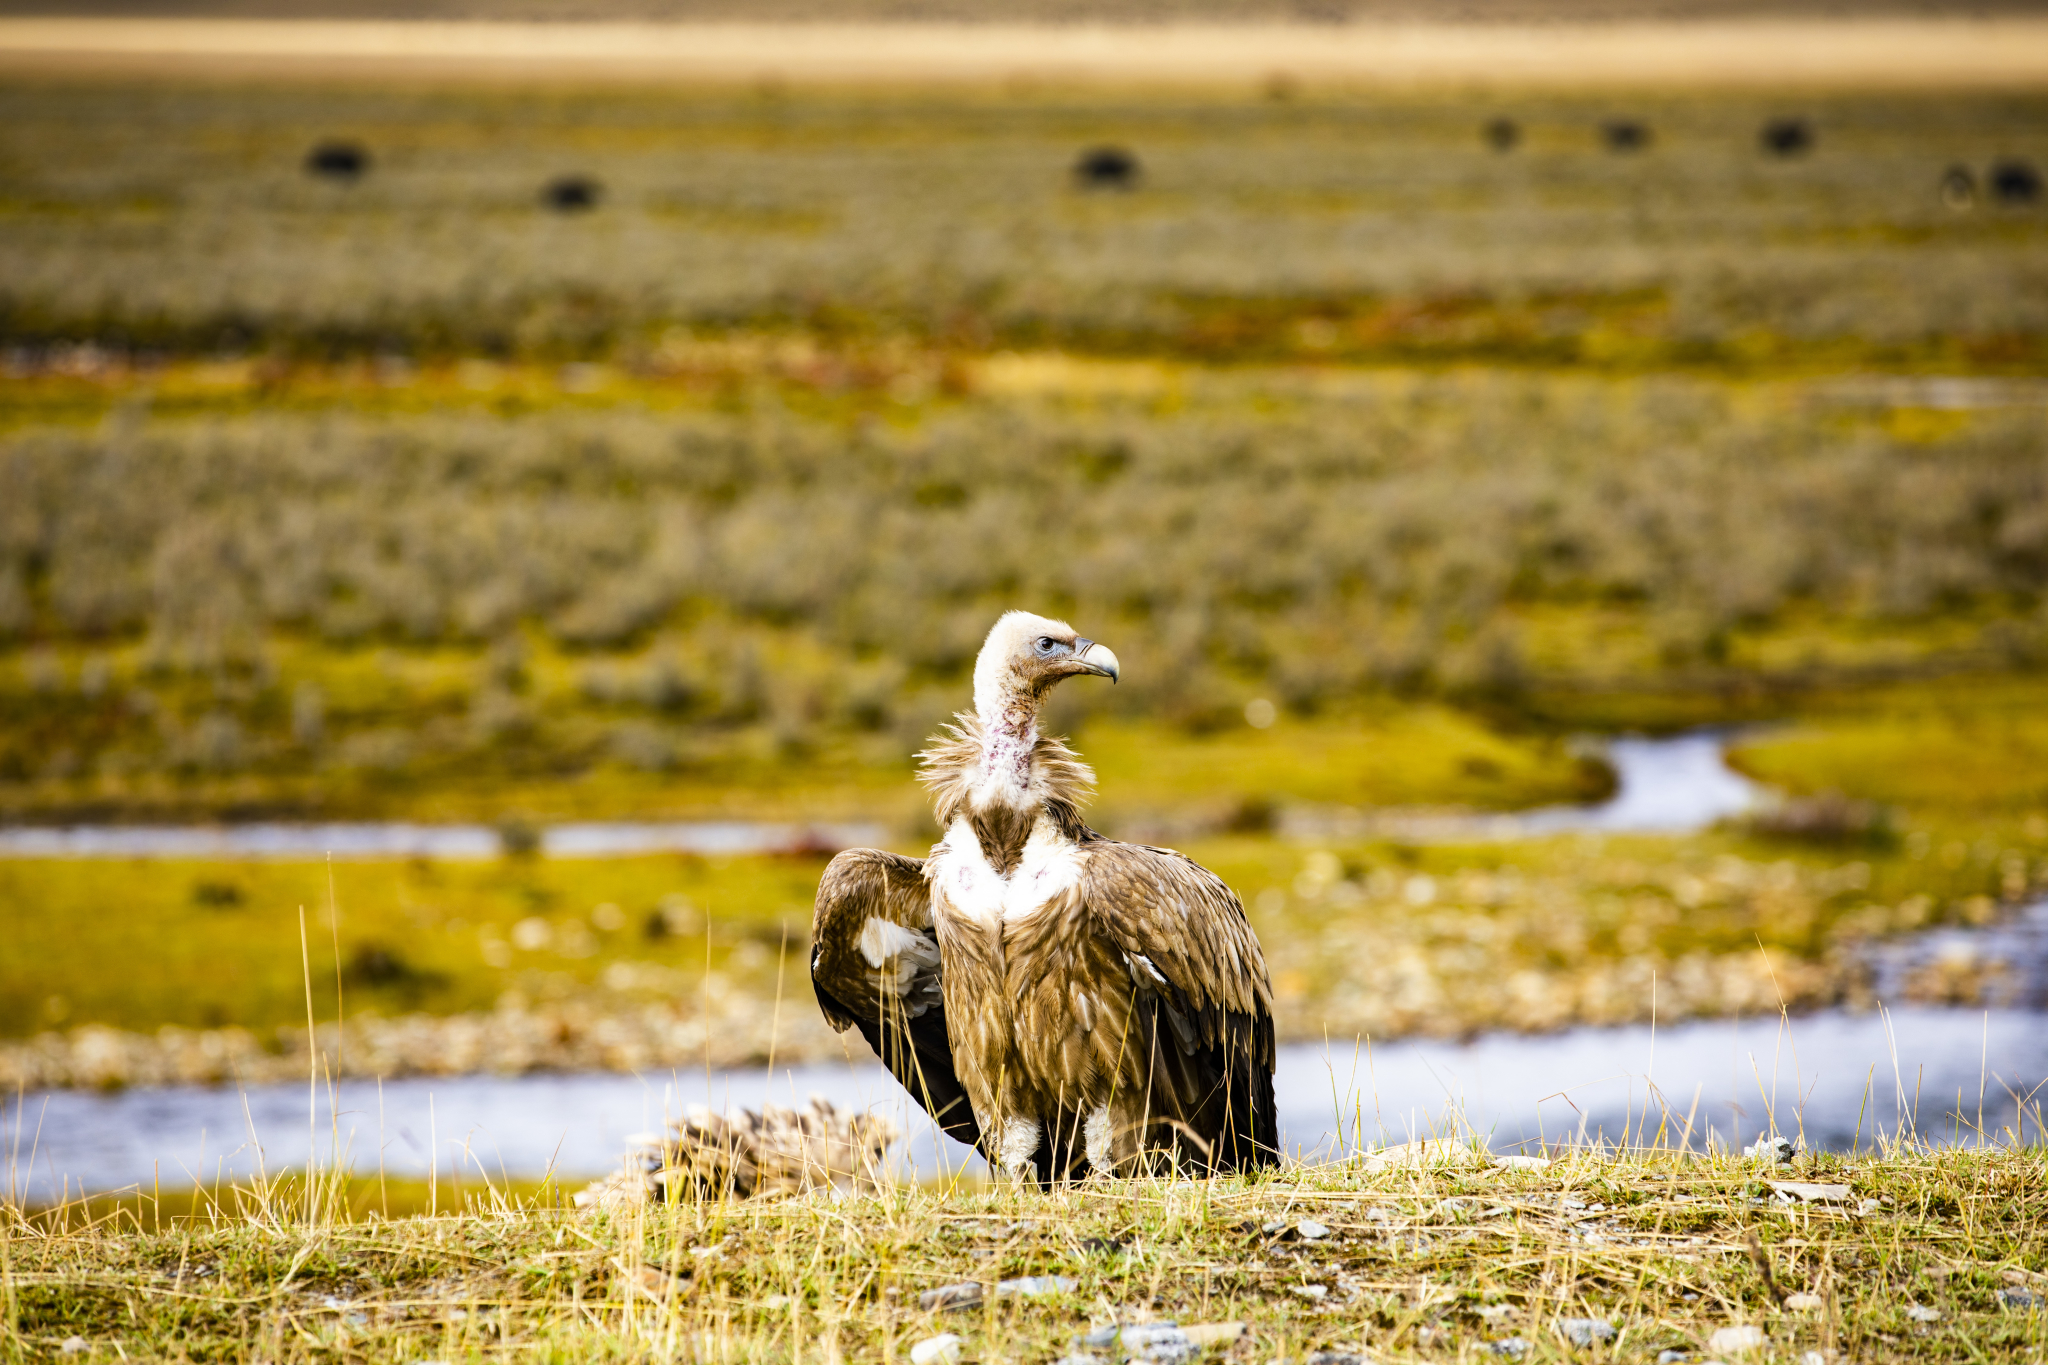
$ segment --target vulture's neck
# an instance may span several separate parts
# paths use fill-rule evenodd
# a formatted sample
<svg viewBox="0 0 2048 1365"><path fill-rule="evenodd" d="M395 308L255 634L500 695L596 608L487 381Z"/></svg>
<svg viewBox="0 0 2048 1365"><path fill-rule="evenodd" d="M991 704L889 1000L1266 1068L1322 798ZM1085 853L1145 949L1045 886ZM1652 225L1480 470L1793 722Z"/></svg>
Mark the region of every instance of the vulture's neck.
<svg viewBox="0 0 2048 1365"><path fill-rule="evenodd" d="M1050 820L1060 835L1077 840L1090 835L1078 814L1093 786L1093 774L1064 741L1038 732L1036 699L1019 699L956 717L956 724L923 753L922 779L932 791L937 822L949 832L962 819L970 825L985 858L998 873L1007 876L1022 855L1023 846L1042 817Z"/></svg>

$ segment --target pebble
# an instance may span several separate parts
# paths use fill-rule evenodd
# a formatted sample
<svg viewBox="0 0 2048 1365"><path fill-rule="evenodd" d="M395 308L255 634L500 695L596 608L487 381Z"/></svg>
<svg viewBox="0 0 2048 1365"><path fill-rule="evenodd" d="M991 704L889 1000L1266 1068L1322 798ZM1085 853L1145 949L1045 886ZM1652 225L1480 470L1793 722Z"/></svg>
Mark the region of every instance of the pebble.
<svg viewBox="0 0 2048 1365"><path fill-rule="evenodd" d="M2005 1307L2020 1310L2038 1310L2048 1305L2048 1299L2041 1294L2025 1288L2006 1288L1998 1291L1998 1298Z"/></svg>
<svg viewBox="0 0 2048 1365"><path fill-rule="evenodd" d="M1582 1349L1592 1346L1595 1342L1611 1340L1616 1336L1616 1328L1605 1319L1585 1319L1567 1318L1557 1320L1555 1326L1558 1334L1573 1346Z"/></svg>
<svg viewBox="0 0 2048 1365"><path fill-rule="evenodd" d="M1777 1164L1791 1164L1796 1153L1796 1149L1791 1139L1781 1136L1761 1135L1757 1142L1743 1149L1744 1158L1761 1158Z"/></svg>
<svg viewBox="0 0 2048 1365"><path fill-rule="evenodd" d="M1796 1311L1813 1311L1823 1308L1826 1303L1821 1296L1809 1293L1795 1293L1786 1297L1783 1307Z"/></svg>
<svg viewBox="0 0 2048 1365"><path fill-rule="evenodd" d="M1659 1352L1657 1359L1658 1365L1687 1365L1691 1358L1690 1352L1677 1349L1666 1349Z"/></svg>
<svg viewBox="0 0 2048 1365"><path fill-rule="evenodd" d="M1518 1358L1526 1354L1530 1348L1529 1342L1517 1335L1488 1343L1488 1349L1495 1355L1513 1358Z"/></svg>
<svg viewBox="0 0 2048 1365"><path fill-rule="evenodd" d="M1313 1302L1319 1302L1328 1296L1328 1286L1313 1283L1293 1286L1289 1286L1290 1292Z"/></svg>
<svg viewBox="0 0 2048 1365"><path fill-rule="evenodd" d="M1319 1240L1329 1236L1331 1230L1328 1226L1313 1220L1304 1219L1299 1222L1297 1226L1299 1234L1304 1240Z"/></svg>
<svg viewBox="0 0 2048 1365"><path fill-rule="evenodd" d="M1907 1306L1906 1313L1909 1318L1917 1322L1928 1323L1938 1322L1942 1319L1942 1315L1938 1310L1922 1305L1915 1304Z"/></svg>
<svg viewBox="0 0 2048 1365"><path fill-rule="evenodd" d="M975 1306L983 1300L983 1286L975 1281L944 1286L923 1292L919 1296L918 1302L921 1310L928 1311L943 1310Z"/></svg>
<svg viewBox="0 0 2048 1365"><path fill-rule="evenodd" d="M1725 1352L1736 1353L1761 1349L1766 1341L1766 1335L1761 1328L1753 1325L1737 1325L1717 1329L1708 1339L1708 1349L1717 1353Z"/></svg>
<svg viewBox="0 0 2048 1365"><path fill-rule="evenodd" d="M1553 1163L1547 1158L1515 1154L1492 1157L1492 1164L1497 1168L1522 1171L1544 1171Z"/></svg>
<svg viewBox="0 0 2048 1365"><path fill-rule="evenodd" d="M995 1288L998 1298L1015 1296L1036 1297L1075 1292L1080 1286L1078 1281L1060 1276L1032 1276L1016 1278L999 1282Z"/></svg>
<svg viewBox="0 0 2048 1365"><path fill-rule="evenodd" d="M1853 1196L1849 1185L1775 1180L1767 1182L1780 1198L1788 1202L1796 1201L1813 1202L1846 1202Z"/></svg>
<svg viewBox="0 0 2048 1365"><path fill-rule="evenodd" d="M912 1365L933 1365L937 1361L943 1365L956 1365L960 1358L964 1338L952 1333L945 1333L920 1341L911 1347L910 1356Z"/></svg>
<svg viewBox="0 0 2048 1365"><path fill-rule="evenodd" d="M1133 1359L1155 1365L1180 1365L1193 1359L1199 1349L1196 1343L1172 1321L1144 1324L1133 1324L1122 1327L1118 1337L1123 1347Z"/></svg>
<svg viewBox="0 0 2048 1365"><path fill-rule="evenodd" d="M89 1345L84 1338L75 1335L64 1339L59 1348L60 1352L67 1355L83 1353L89 1349Z"/></svg>
<svg viewBox="0 0 2048 1365"><path fill-rule="evenodd" d="M1322 1351L1310 1353L1306 1358L1307 1365L1373 1365L1371 1357L1363 1352L1345 1351Z"/></svg>

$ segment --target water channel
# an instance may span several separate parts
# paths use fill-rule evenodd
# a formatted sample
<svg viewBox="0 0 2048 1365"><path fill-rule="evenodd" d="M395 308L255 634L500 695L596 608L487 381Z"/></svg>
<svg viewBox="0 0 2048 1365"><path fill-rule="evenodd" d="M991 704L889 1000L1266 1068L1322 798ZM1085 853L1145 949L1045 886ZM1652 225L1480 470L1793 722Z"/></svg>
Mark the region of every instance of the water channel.
<svg viewBox="0 0 2048 1365"><path fill-rule="evenodd" d="M2036 1092L2048 1081L2048 902L1988 931L1940 930L1878 949L1880 999L1918 963L1941 955L1996 954L2019 988L1995 1011L1915 1008L1687 1023L1677 1027L1582 1028L1551 1035L1489 1034L1471 1042L1412 1040L1328 1051L1321 1044L1282 1048L1276 1081L1284 1145L1303 1159L1325 1158L1461 1127L1484 1135L1494 1148L1650 1132L1672 1140L1748 1142L1774 1129L1835 1150L1908 1130L1937 1140L1968 1140L1973 1131L2044 1141ZM305 1086L138 1088L120 1093L53 1092L0 1103L0 1187L41 1202L66 1192L242 1175L341 1153L358 1171L530 1178L550 1169L579 1178L615 1166L631 1134L656 1128L691 1105L800 1104L811 1093L843 1106L890 1112L910 1135L894 1157L905 1174L931 1175L978 1164L968 1151L933 1133L903 1093L878 1067L783 1068L649 1075L565 1074L348 1082L310 1099ZM1610 750L1622 782L1613 800L1592 807L1556 808L1488 822L1502 836L1624 830L1684 831L1740 811L1760 794L1721 762L1721 737L1620 740ZM746 843L864 832L801 830L790 826L568 825L547 832L542 849L559 857L715 846L718 852L785 844ZM297 856L329 838L328 848L386 854L423 826L264 827L272 832L206 831L206 856ZM71 856L167 856L199 847L157 831L149 844L103 831L59 831ZM442 833L402 849L436 856L487 856L495 844L449 855ZM0 852L27 850L26 831L0 831Z"/></svg>

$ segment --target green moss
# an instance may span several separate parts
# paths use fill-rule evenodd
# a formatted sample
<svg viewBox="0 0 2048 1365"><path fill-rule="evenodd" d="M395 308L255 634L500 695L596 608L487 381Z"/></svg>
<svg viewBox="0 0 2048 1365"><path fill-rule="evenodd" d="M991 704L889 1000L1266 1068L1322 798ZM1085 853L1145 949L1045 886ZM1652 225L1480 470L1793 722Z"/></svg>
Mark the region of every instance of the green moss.
<svg viewBox="0 0 2048 1365"><path fill-rule="evenodd" d="M263 1036L279 1025L304 1025L306 1006L299 927L303 907L315 1010L322 1021L335 1018L337 964L349 1011L444 1013L491 1008L507 991L535 997L601 988L606 968L619 961L676 967L693 980L708 968L764 1001L775 994L780 946L804 945L820 862L814 859L649 857L585 861L520 859L487 862L347 861L324 863L0 859L0 933L13 947L0 963L0 1033L17 1035L96 1022L148 1032L161 1025L251 1028ZM808 979L799 957L784 972L790 994L808 1008ZM536 938L516 932L527 919L543 922Z"/></svg>
<svg viewBox="0 0 2048 1365"><path fill-rule="evenodd" d="M1789 790L1807 794L1835 792L1947 817L2026 817L2048 830L2048 688L2032 677L1944 687L1921 685L1841 700L1809 719L1744 740L1733 750L1732 759L1746 773Z"/></svg>

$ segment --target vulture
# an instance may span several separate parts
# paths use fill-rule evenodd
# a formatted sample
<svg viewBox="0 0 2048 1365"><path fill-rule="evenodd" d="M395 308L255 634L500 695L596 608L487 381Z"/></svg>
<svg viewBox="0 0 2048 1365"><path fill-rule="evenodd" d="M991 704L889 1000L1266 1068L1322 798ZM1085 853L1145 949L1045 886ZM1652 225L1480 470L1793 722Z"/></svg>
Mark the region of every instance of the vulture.
<svg viewBox="0 0 2048 1365"><path fill-rule="evenodd" d="M1112 840L1089 828L1080 814L1094 774L1062 739L1040 733L1039 712L1051 688L1070 676L1120 677L1116 655L1062 622L1018 611L998 619L974 664L974 711L959 714L919 757L942 837L923 860L867 848L841 851L823 872L815 905L811 967L816 999L835 1030L856 1028L945 1133L979 1148L999 1172L1045 1185L1097 1175L1248 1170L1278 1160L1271 984L1261 949L1238 898L1217 876L1176 851Z"/></svg>

